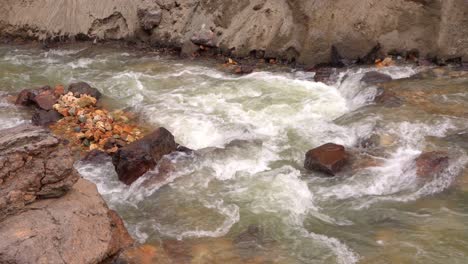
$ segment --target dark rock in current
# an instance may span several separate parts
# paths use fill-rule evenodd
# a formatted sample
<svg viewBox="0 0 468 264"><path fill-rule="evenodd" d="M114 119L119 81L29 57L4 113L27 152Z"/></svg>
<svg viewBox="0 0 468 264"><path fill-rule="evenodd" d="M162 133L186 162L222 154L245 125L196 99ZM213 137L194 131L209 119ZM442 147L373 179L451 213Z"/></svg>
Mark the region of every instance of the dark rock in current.
<svg viewBox="0 0 468 264"><path fill-rule="evenodd" d="M316 69L315 70L314 81L316 82L329 83L331 77L335 71L336 70L330 67L320 67Z"/></svg>
<svg viewBox="0 0 468 264"><path fill-rule="evenodd" d="M359 146L359 147L364 148L369 148L378 147L380 144L380 139L381 141L380 135L376 134L373 134L368 137L361 140L360 139Z"/></svg>
<svg viewBox="0 0 468 264"><path fill-rule="evenodd" d="M177 144L177 149L175 149L179 152L188 153L186 154L190 154L194 151L193 150L187 147Z"/></svg>
<svg viewBox="0 0 468 264"><path fill-rule="evenodd" d="M190 39L192 43L199 46L212 47L217 47L215 33L212 31L208 29L201 29L199 32L194 34Z"/></svg>
<svg viewBox="0 0 468 264"><path fill-rule="evenodd" d="M417 157L415 161L417 170L417 175L421 177L430 177L435 176L439 174L449 167L449 158L447 152L439 151L433 151L431 152L427 152L423 153Z"/></svg>
<svg viewBox="0 0 468 264"><path fill-rule="evenodd" d="M143 138L121 148L115 153L112 160L119 178L123 182L128 185L132 183L149 170L154 168L162 157L176 150L177 146L171 133L163 127L157 129L152 133Z"/></svg>
<svg viewBox="0 0 468 264"><path fill-rule="evenodd" d="M249 74L253 72L254 68L251 66L245 65L241 65L243 66L238 66L234 69L234 73L237 74Z"/></svg>
<svg viewBox="0 0 468 264"><path fill-rule="evenodd" d="M365 83L370 85L380 83L391 81L392 81L392 77L386 74L381 73L376 71L369 71L371 72L366 72L362 78L361 77L361 81Z"/></svg>
<svg viewBox="0 0 468 264"><path fill-rule="evenodd" d="M60 144L59 139L53 136L46 130L42 128L30 125L21 125L16 127L3 130L0 130L0 221L6 216L15 214L23 210L26 205L38 199L44 198L59 197L63 196L73 185L78 180L79 176L73 166L74 160L71 152L69 148Z"/></svg>
<svg viewBox="0 0 468 264"><path fill-rule="evenodd" d="M63 117L60 113L55 110L50 110L48 111L40 109L36 109L32 117L32 124L38 126L47 126L53 124L59 120Z"/></svg>
<svg viewBox="0 0 468 264"><path fill-rule="evenodd" d="M341 170L346 164L348 158L344 146L332 143L328 143L308 151L305 156L304 167L309 170L313 170L323 172L333 176Z"/></svg>
<svg viewBox="0 0 468 264"><path fill-rule="evenodd" d="M386 107L392 108L393 107L398 107L402 105L404 101L400 98L393 92L387 90L383 88L379 88L378 92L374 100L377 104L380 104Z"/></svg>
<svg viewBox="0 0 468 264"><path fill-rule="evenodd" d="M258 246L262 244L264 238L262 237L264 236L263 231L259 226L255 225L249 225L248 229L237 236L234 240L234 242L238 248L250 248Z"/></svg>
<svg viewBox="0 0 468 264"><path fill-rule="evenodd" d="M162 16L162 13L160 9L138 9L137 13L139 21L141 26L144 30L149 31L156 27L160 24Z"/></svg>
<svg viewBox="0 0 468 264"><path fill-rule="evenodd" d="M70 92L72 92L75 97L80 97L80 95L85 94L86 94L93 97L97 99L98 99L103 95L95 88L93 88L88 84L84 82L77 82L79 83L74 83L69 85L68 90Z"/></svg>

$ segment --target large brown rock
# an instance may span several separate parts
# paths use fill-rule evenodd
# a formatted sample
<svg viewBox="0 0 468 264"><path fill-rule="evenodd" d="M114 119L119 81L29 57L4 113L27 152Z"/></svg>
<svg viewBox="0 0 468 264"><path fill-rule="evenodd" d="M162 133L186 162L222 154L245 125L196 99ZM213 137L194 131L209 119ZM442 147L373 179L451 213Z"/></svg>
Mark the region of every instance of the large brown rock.
<svg viewBox="0 0 468 264"><path fill-rule="evenodd" d="M46 130L42 128L29 125L21 125L16 127L0 131L0 221L6 217L17 213L24 210L25 206L38 199L44 198L59 197L65 194L79 178L78 174L73 167L74 160L69 148L60 144L60 141Z"/></svg>
<svg viewBox="0 0 468 264"><path fill-rule="evenodd" d="M323 172L333 176L341 170L346 164L348 158L344 146L332 143L328 143L323 145L316 148L310 150L306 153L305 158L304 167L309 170L313 170Z"/></svg>
<svg viewBox="0 0 468 264"><path fill-rule="evenodd" d="M426 152L417 157L416 160L417 175L421 177L428 177L435 176L439 174L448 168L449 162L449 158L447 153L442 151L434 151L430 152Z"/></svg>
<svg viewBox="0 0 468 264"><path fill-rule="evenodd" d="M15 103L16 104L26 106L36 106L41 109L48 111L53 109L53 105L57 102L58 96L54 92L49 86L46 86L38 88L30 89L25 89L20 92Z"/></svg>
<svg viewBox="0 0 468 264"><path fill-rule="evenodd" d="M63 117L60 113L55 110L50 110L48 111L40 109L36 109L33 115L31 120L33 125L40 126L47 126L52 124L56 122L62 118Z"/></svg>
<svg viewBox="0 0 468 264"><path fill-rule="evenodd" d="M161 127L155 130L155 131L141 139L119 149L117 153L114 155L112 160L119 178L123 182L129 185L149 170L154 168L162 157L176 150L178 145L175 143L173 135L167 130Z"/></svg>
<svg viewBox="0 0 468 264"><path fill-rule="evenodd" d="M115 212L109 209L99 194L94 184L81 178L66 195L60 198L41 200L25 207L25 211L17 215L8 218L0 223L0 263L29 263L33 264L60 263L66 264L100 263L119 252L122 248L130 246L133 242L125 228L122 221Z"/></svg>

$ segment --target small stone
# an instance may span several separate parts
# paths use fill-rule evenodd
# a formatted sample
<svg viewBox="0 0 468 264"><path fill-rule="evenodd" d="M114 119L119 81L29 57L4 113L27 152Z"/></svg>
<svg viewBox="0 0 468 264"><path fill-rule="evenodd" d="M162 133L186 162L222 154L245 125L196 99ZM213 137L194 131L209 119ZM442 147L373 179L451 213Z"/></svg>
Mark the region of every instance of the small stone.
<svg viewBox="0 0 468 264"><path fill-rule="evenodd" d="M71 116L75 116L76 112L76 108L74 107L70 107L72 108L69 108L68 112Z"/></svg>
<svg viewBox="0 0 468 264"><path fill-rule="evenodd" d="M134 142L136 140L133 136L129 135L126 137L126 141L132 143L130 142Z"/></svg>
<svg viewBox="0 0 468 264"><path fill-rule="evenodd" d="M94 133L90 130L89 130L85 132L85 137L88 139L92 139L94 137Z"/></svg>
<svg viewBox="0 0 468 264"><path fill-rule="evenodd" d="M103 132L106 132L105 126L103 122L102 121L98 121L97 123L96 121L96 128Z"/></svg>
<svg viewBox="0 0 468 264"><path fill-rule="evenodd" d="M76 134L76 138L81 140L82 139L86 138L85 134L81 132L80 132Z"/></svg>
<svg viewBox="0 0 468 264"><path fill-rule="evenodd" d="M89 148L91 149L89 150L94 150L98 149L98 145L94 143L92 143L93 144L90 144Z"/></svg>
<svg viewBox="0 0 468 264"><path fill-rule="evenodd" d="M86 123L87 118L86 117L85 115L79 115L78 118L79 122L82 123Z"/></svg>
<svg viewBox="0 0 468 264"><path fill-rule="evenodd" d="M74 132L80 132L81 131L81 127L78 126L74 128Z"/></svg>
<svg viewBox="0 0 468 264"><path fill-rule="evenodd" d="M104 125L105 129L105 130L110 131L112 131L112 125L111 124L106 122Z"/></svg>
<svg viewBox="0 0 468 264"><path fill-rule="evenodd" d="M86 137L83 141L83 145L87 147L89 147L91 143L90 142Z"/></svg>

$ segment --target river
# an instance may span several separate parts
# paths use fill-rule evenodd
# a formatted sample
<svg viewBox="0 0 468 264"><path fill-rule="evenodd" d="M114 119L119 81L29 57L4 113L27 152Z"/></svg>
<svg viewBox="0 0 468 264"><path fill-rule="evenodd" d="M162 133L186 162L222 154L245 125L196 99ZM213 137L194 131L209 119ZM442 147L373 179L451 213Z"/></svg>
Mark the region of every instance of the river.
<svg viewBox="0 0 468 264"><path fill-rule="evenodd" d="M333 86L314 82L312 73L291 70L274 72L262 71L243 76L235 76L223 72L212 62L173 59L156 54L100 48L43 50L0 46L0 95L31 87L85 81L97 88L106 96L109 105L137 113L141 121L154 127L163 126L173 133L177 142L197 151L191 154L178 154L170 157L175 169L163 183L143 184L145 179L151 177L151 172L129 187L119 182L111 163L92 165L77 162L75 166L82 176L94 182L109 205L121 215L133 237L140 242L156 246L172 243L185 250L173 250L172 255L190 254L193 263L464 263L468 257L468 174L466 170L468 145L455 135L468 129L468 117L463 109L468 109L468 81L467 77L408 81L407 88L430 93L431 103L419 108L409 104L391 108L373 104L377 88L363 84L360 80L364 73L376 68L352 68L339 73ZM309 149L331 141L352 148L371 133L379 133L382 147L366 154L379 162L375 165L356 170L348 170L336 177L328 177L303 169L304 155ZM444 150L450 153L450 168L434 179L422 180L416 176L414 158L426 150ZM0 125L4 128L30 121L30 114L1 98L0 105ZM377 70L398 79L410 77L422 70L414 66L393 66ZM244 243L242 239L249 226L255 230L255 240Z"/></svg>

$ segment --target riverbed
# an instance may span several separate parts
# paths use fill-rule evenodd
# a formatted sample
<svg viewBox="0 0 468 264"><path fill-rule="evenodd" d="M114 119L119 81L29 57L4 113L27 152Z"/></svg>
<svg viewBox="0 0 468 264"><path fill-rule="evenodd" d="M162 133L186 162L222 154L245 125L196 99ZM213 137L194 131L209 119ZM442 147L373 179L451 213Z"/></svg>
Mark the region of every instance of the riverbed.
<svg viewBox="0 0 468 264"><path fill-rule="evenodd" d="M30 48L0 46L0 95L19 91L25 88L85 81L102 92L109 107L136 112L140 122L153 127L163 126L173 133L177 142L196 151L169 156L174 168L164 181L151 184L144 183L159 169L149 173L129 187L119 182L111 163L92 165L77 162L75 166L82 176L94 182L109 205L120 214L133 237L141 243L163 248L170 258L185 257L181 263L307 263L465 263L468 258L468 181L466 137L458 136L468 130L468 75L451 74L440 76L420 75L425 69L412 65L394 66L377 69L373 67L355 67L336 73L333 83L326 84L313 81L313 73L289 69L278 71L257 71L248 75L238 76L227 73L217 63L201 60L184 60L147 53L106 48L74 48L45 50ZM328 142L341 144L376 162L370 165L346 170L334 178L303 169L304 155L308 150ZM394 85L406 96L407 101L396 107L374 104L378 88L360 81L365 72L377 70L402 81ZM433 179L417 178L414 159L424 151L447 151L450 156L449 168ZM30 113L11 104L3 97L0 102L0 122L2 129L30 121ZM380 135L379 147L369 151L362 150L358 145L372 134ZM415 79L410 77L418 74L423 77Z"/></svg>

